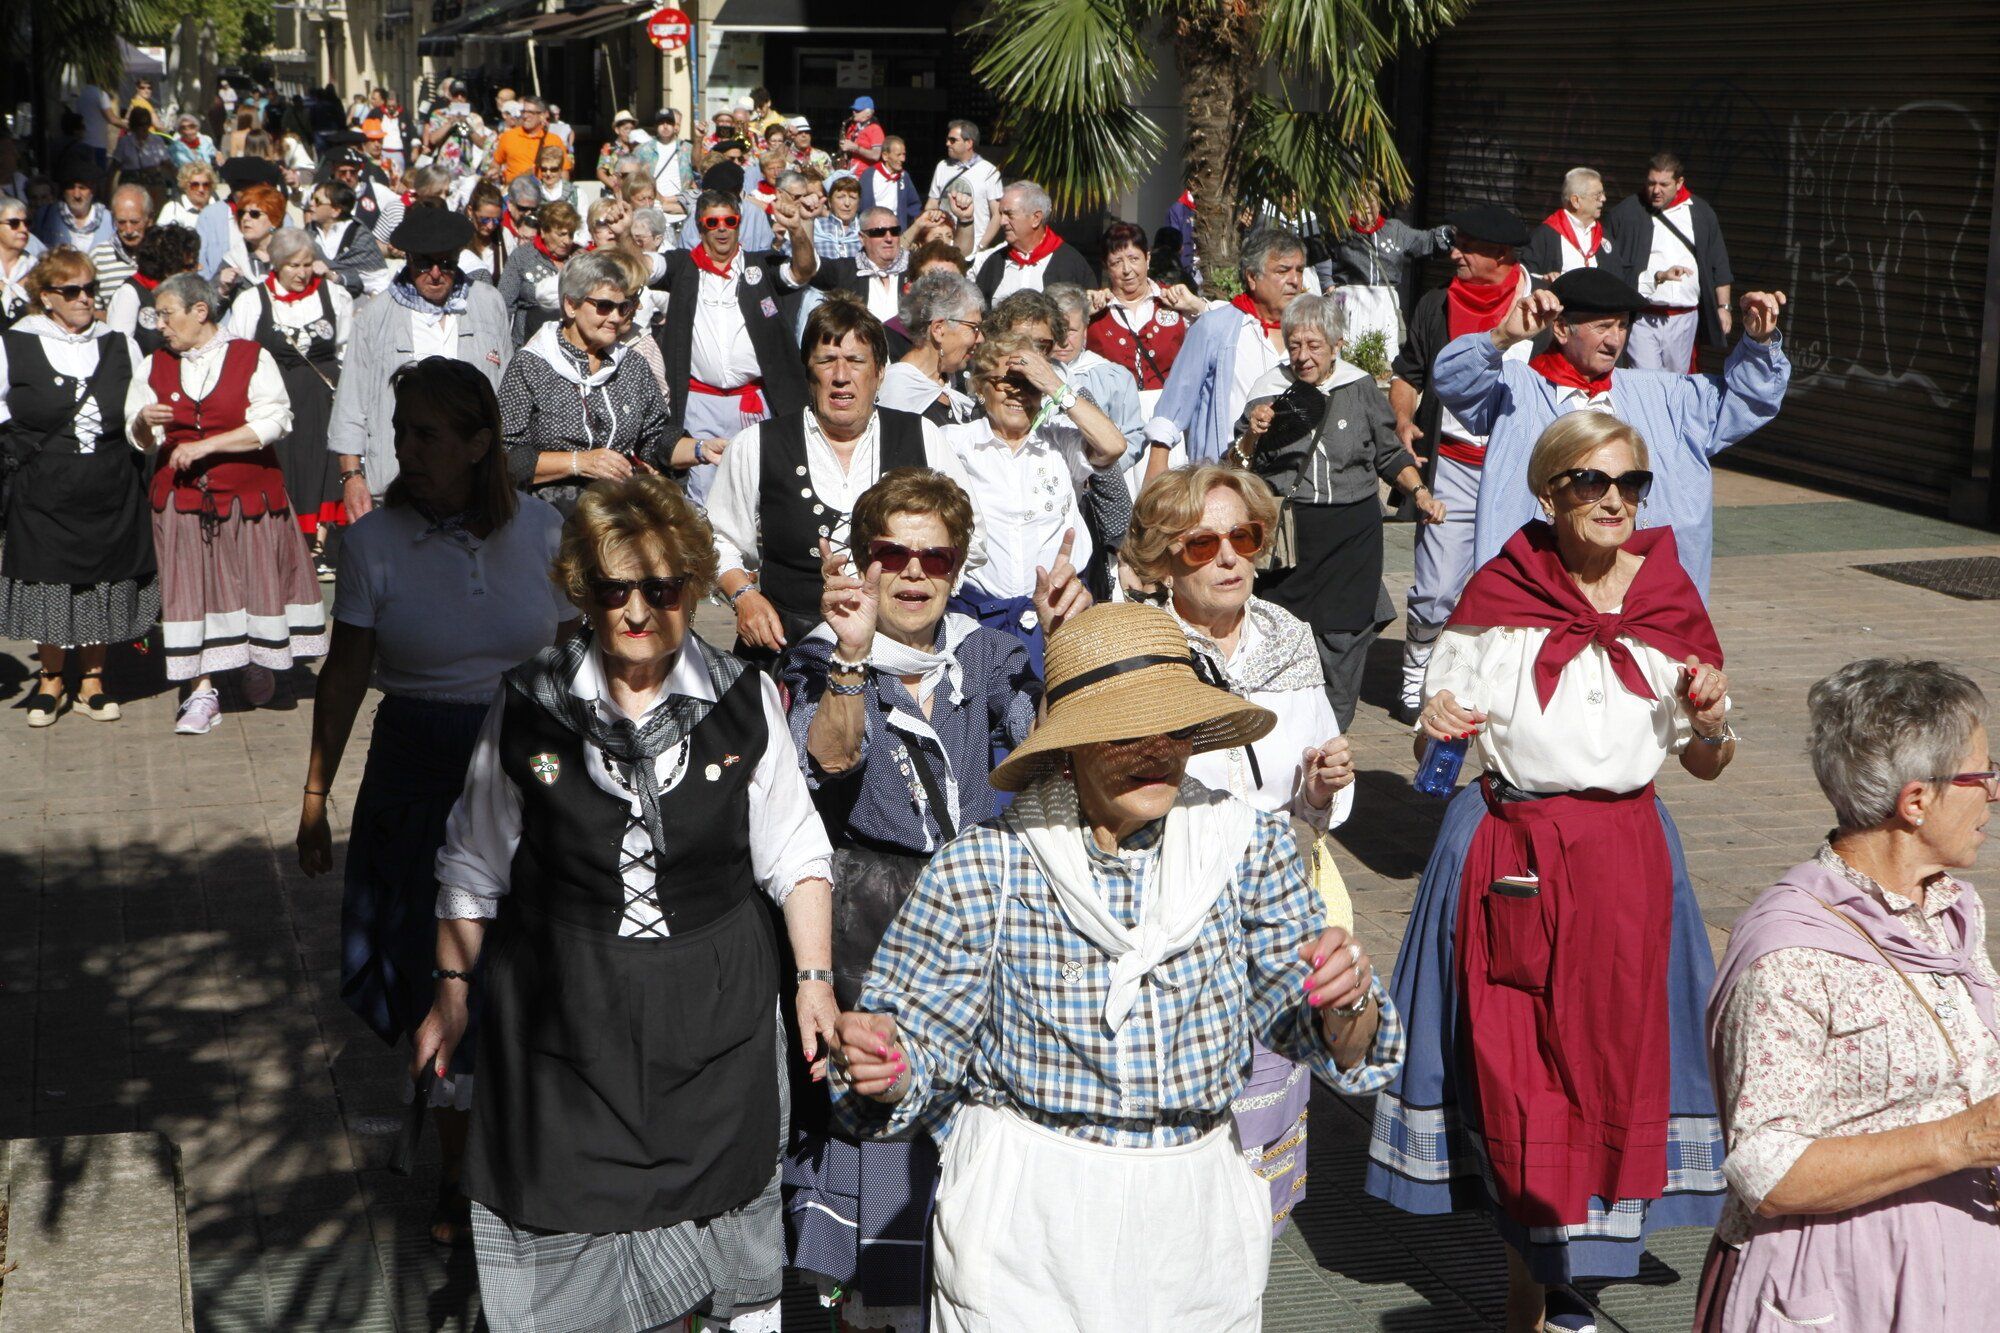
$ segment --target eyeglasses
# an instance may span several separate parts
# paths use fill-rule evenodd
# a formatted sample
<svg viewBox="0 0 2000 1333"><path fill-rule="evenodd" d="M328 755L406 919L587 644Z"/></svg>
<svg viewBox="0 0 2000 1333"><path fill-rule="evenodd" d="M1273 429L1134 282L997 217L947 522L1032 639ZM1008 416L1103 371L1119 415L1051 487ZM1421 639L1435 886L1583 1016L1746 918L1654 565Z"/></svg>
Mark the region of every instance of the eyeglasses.
<svg viewBox="0 0 2000 1333"><path fill-rule="evenodd" d="M629 317L636 312L639 303L635 298L616 301L606 298L585 297L581 299L577 304L590 306L602 318L611 317L614 313L621 316Z"/></svg>
<svg viewBox="0 0 2000 1333"><path fill-rule="evenodd" d="M1556 475L1554 481L1567 481L1567 491L1581 503L1588 504L1599 501L1612 486L1616 486L1627 500L1635 503L1647 498L1655 476L1650 470L1633 470L1615 477L1597 469L1569 469Z"/></svg>
<svg viewBox="0 0 2000 1333"><path fill-rule="evenodd" d="M1186 534L1179 542L1179 549L1191 565L1198 568L1212 563L1220 554L1222 543L1226 540L1238 555L1246 558L1253 557L1264 547L1265 531L1263 524L1254 521L1232 527L1225 535L1204 529L1195 529Z"/></svg>
<svg viewBox="0 0 2000 1333"><path fill-rule="evenodd" d="M867 238L881 238L898 234L898 229L893 225L862 228L860 233Z"/></svg>
<svg viewBox="0 0 2000 1333"><path fill-rule="evenodd" d="M188 181L185 188L190 191L197 190L209 191L214 189L214 182L206 179L195 179Z"/></svg>
<svg viewBox="0 0 2000 1333"><path fill-rule="evenodd" d="M720 230L736 230L740 225L741 220L740 215L731 214L703 216L700 220L701 230L712 232Z"/></svg>
<svg viewBox="0 0 2000 1333"><path fill-rule="evenodd" d="M947 577L958 567L959 555L957 548L949 546L914 548L886 539L870 540L866 550L870 564L879 563L885 571L896 572L906 570L912 559L917 560L923 575L933 578Z"/></svg>
<svg viewBox="0 0 2000 1333"><path fill-rule="evenodd" d="M1983 787L1988 801L2000 800L2000 770L1986 770L1941 776L1932 780L1956 786L1975 787Z"/></svg>
<svg viewBox="0 0 2000 1333"><path fill-rule="evenodd" d="M44 290L57 296L66 301L73 300L86 296L95 299L100 285L94 280L89 282L78 284L51 285Z"/></svg>
<svg viewBox="0 0 2000 1333"><path fill-rule="evenodd" d="M976 333L983 333L983 321L969 320L958 318L949 318L942 322L958 324L967 328Z"/></svg>
<svg viewBox="0 0 2000 1333"><path fill-rule="evenodd" d="M264 219L268 216L263 210L247 207L240 210L239 217L245 219Z"/></svg>
<svg viewBox="0 0 2000 1333"><path fill-rule="evenodd" d="M683 574L667 577L653 577L637 580L592 579L589 585L593 599L602 610L617 610L626 606L633 591L637 590L649 606L657 610L679 603L691 576Z"/></svg>

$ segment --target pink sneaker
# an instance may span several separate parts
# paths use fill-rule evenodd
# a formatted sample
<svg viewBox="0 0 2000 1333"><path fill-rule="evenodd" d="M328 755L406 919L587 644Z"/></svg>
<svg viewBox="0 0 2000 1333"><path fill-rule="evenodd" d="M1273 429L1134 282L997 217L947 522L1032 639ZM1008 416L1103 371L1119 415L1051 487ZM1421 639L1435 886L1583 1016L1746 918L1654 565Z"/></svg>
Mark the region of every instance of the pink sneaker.
<svg viewBox="0 0 2000 1333"><path fill-rule="evenodd" d="M270 703L276 692L276 682L274 674L270 669L254 664L243 667L241 683L246 701L253 707L262 707Z"/></svg>
<svg viewBox="0 0 2000 1333"><path fill-rule="evenodd" d="M212 688L193 693L180 707L175 728L176 734L191 735L203 735L214 729L219 723L222 711L218 692Z"/></svg>

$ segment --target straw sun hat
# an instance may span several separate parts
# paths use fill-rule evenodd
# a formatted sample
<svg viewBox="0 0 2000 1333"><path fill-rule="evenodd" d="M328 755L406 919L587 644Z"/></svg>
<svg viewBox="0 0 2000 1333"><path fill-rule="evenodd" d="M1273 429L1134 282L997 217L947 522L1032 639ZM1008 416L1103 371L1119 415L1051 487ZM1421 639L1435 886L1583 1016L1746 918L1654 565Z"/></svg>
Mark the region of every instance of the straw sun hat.
<svg viewBox="0 0 2000 1333"><path fill-rule="evenodd" d="M1000 791L1019 791L1059 765L1064 751L1082 744L1149 737L1198 726L1192 749L1197 753L1248 743L1267 734L1275 724L1275 714L1227 691L1204 683L1196 674L1192 654L1181 628L1167 611L1135 603L1108 603L1094 606L1069 621L1049 638L1046 652L1047 714L1024 743L991 773L991 786Z"/></svg>

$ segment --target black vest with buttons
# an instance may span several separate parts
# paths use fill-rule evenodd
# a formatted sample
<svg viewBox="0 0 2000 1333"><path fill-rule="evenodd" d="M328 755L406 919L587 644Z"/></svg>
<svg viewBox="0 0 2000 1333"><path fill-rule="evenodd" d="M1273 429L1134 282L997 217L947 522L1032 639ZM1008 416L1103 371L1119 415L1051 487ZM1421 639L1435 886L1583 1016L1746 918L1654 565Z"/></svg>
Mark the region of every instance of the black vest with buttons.
<svg viewBox="0 0 2000 1333"><path fill-rule="evenodd" d="M761 469L758 504L760 559L759 590L769 599L785 621L787 635L802 634L819 623L823 580L819 538L832 536L849 514L815 493L807 462L804 413L794 413L764 421L760 427ZM880 432L878 477L898 467L928 467L921 416L890 409L878 409Z"/></svg>
<svg viewBox="0 0 2000 1333"><path fill-rule="evenodd" d="M138 301L138 309L132 337L142 356L148 358L165 344L165 335L160 331L154 301L156 284L150 288L135 277L126 280Z"/></svg>

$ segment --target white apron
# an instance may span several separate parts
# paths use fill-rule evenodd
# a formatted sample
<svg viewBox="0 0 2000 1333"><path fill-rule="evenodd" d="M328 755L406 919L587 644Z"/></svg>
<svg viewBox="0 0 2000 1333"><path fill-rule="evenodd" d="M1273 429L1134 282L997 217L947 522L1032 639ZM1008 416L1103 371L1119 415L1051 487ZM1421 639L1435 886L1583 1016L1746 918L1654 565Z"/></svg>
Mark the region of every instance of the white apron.
<svg viewBox="0 0 2000 1333"><path fill-rule="evenodd" d="M1245 1160L1228 1122L1185 1147L1131 1150L1090 1144L1035 1125L1017 1114L979 1105L961 1109L944 1150L934 1213L932 1327L935 1333L985 1333L1029 1329L1042 1333L1132 1333L1136 1330L1199 1329L1206 1333L1258 1333L1270 1258L1269 1188Z"/></svg>

